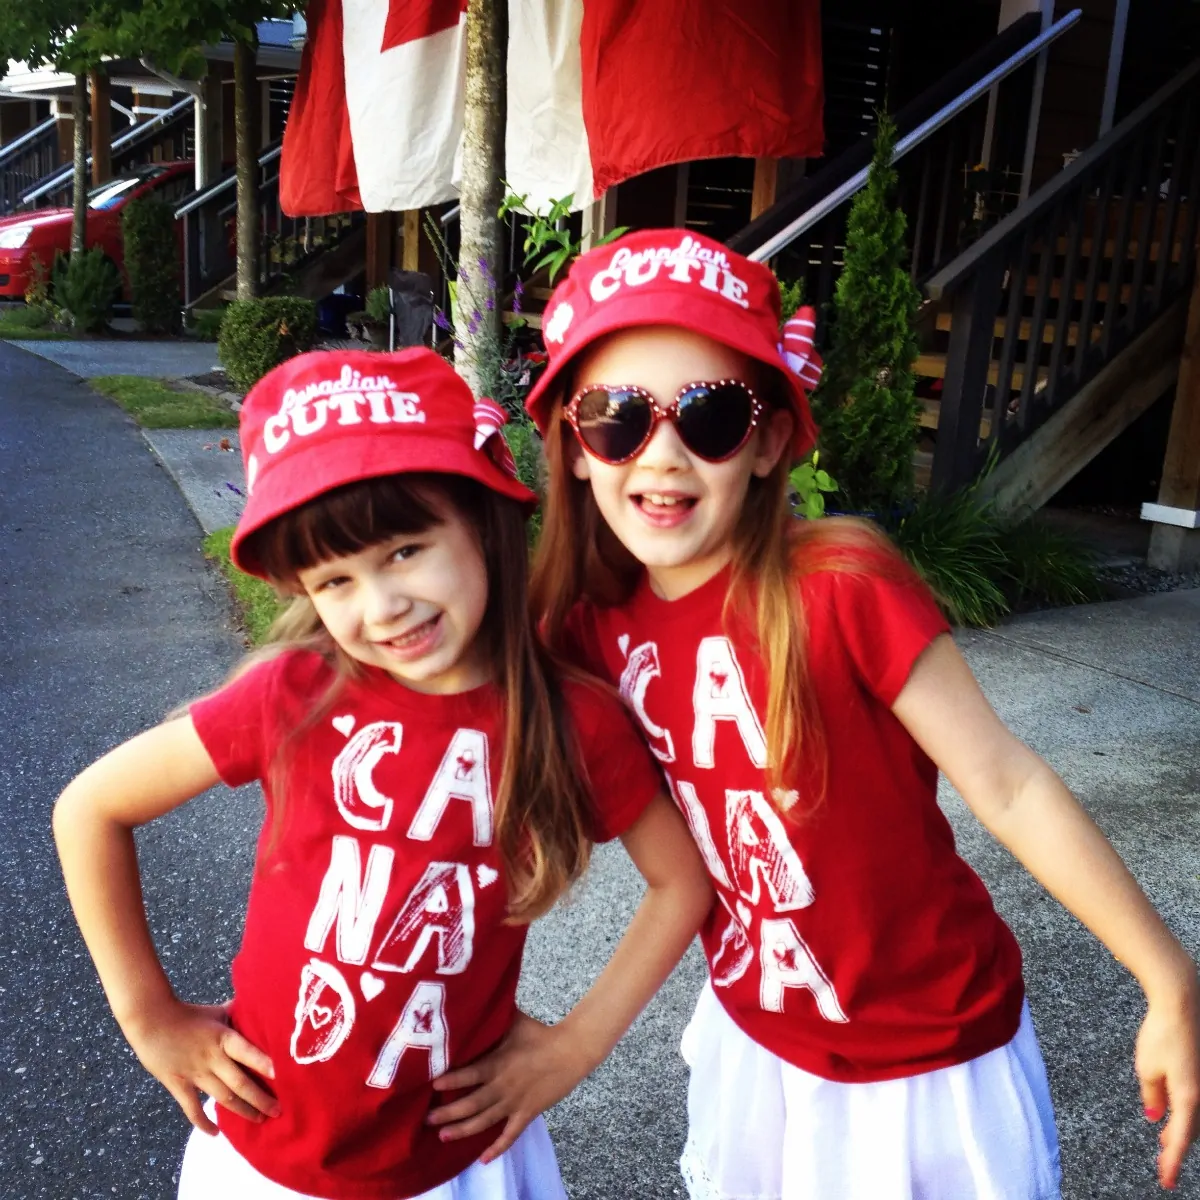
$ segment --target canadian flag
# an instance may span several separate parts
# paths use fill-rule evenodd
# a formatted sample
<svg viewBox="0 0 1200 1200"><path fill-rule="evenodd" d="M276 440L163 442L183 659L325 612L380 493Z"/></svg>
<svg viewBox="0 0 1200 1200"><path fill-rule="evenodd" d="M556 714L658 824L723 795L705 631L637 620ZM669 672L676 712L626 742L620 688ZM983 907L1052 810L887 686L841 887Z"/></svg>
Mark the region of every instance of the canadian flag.
<svg viewBox="0 0 1200 1200"><path fill-rule="evenodd" d="M814 157L823 152L820 0L714 0L681 4L680 0L509 0L506 181L536 209L572 193L579 208L620 181L658 166L708 157ZM464 100L466 0L310 0L307 10L308 38L283 145L281 202L290 216L319 215L361 207L369 211L401 211L456 198Z"/></svg>

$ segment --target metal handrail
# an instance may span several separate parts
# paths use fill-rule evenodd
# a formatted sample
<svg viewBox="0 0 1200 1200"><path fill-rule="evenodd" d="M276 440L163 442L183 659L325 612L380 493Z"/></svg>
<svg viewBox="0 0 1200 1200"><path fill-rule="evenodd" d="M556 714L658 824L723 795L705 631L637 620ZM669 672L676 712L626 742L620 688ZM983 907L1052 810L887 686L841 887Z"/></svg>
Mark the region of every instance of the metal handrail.
<svg viewBox="0 0 1200 1200"><path fill-rule="evenodd" d="M110 149L110 154L122 150L155 132L194 105L194 97L188 96L149 120L133 127L113 140ZM31 202L63 186L73 175L73 165L68 165L38 183L31 189L21 194L19 201L23 204ZM93 162L90 153L87 157L87 163Z"/></svg>
<svg viewBox="0 0 1200 1200"><path fill-rule="evenodd" d="M38 125L27 131L14 141L0 148L0 166L4 165L16 152L48 131L57 124L58 117L51 116Z"/></svg>
<svg viewBox="0 0 1200 1200"><path fill-rule="evenodd" d="M960 113L972 105L999 83L1039 54L1082 18L1082 10L1077 8L1050 26L1038 36L951 101L895 145L893 163L926 140ZM838 208L866 185L870 167L865 167L748 255L754 261L767 261Z"/></svg>
<svg viewBox="0 0 1200 1200"><path fill-rule="evenodd" d="M1119 124L1066 167L1023 205L997 224L975 243L925 282L924 289L929 299L940 300L994 251L1034 223L1099 162L1137 134L1138 130L1181 90L1190 85L1200 73L1199 59L1137 108Z"/></svg>
<svg viewBox="0 0 1200 1200"><path fill-rule="evenodd" d="M174 213L176 220L189 214L202 206L213 197L236 187L236 169L231 169L225 176L198 192L182 205L177 208ZM257 160L259 168L269 165L281 156L282 146L280 142L262 153Z"/></svg>

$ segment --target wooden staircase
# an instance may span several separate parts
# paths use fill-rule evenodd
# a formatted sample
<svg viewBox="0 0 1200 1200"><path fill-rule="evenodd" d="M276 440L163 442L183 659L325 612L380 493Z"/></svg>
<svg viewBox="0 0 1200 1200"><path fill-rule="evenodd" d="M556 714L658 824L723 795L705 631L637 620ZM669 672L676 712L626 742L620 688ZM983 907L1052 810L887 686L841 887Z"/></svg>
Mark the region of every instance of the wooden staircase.
<svg viewBox="0 0 1200 1200"><path fill-rule="evenodd" d="M943 491L971 483L990 459L997 463L983 488L1009 507L1038 507L1172 386L1179 369L1187 302L1197 261L1200 200L1200 68L1197 61L957 258L924 281L920 355L915 367L923 405L918 480Z"/></svg>
<svg viewBox="0 0 1200 1200"><path fill-rule="evenodd" d="M980 413L979 440L988 441L999 404L1006 422L1018 419L1027 376L1032 378L1032 395L1036 400L1048 387L1054 352L1078 351L1083 311L1090 297L1094 315L1087 333L1091 350L1098 350L1104 342L1110 279L1125 277L1138 263L1140 246L1136 241L1126 242L1124 254L1117 254L1115 238L1083 238L1079 244L1073 285L1066 287L1064 277L1070 246L1065 238L1055 238L1048 282L1039 284L1041 272L1026 278L1011 339L1008 333L1009 318L998 315L993 324L992 349L987 368L988 401ZM917 457L918 486L929 486L954 319L949 305L929 302L921 316L923 348L914 365L921 401L922 448ZM1130 316L1133 285L1121 284L1111 320L1118 322ZM1156 265L1161 258L1162 213L1145 261ZM1013 310L1012 278L1005 279L1002 307ZM1184 246L1177 240L1171 246L1170 263L1180 264ZM1033 344L1039 294L1045 312L1036 330L1040 345ZM1152 279L1142 281L1141 300L1151 301ZM1048 248L1041 243L1030 247L1039 262ZM1089 293L1087 280L1095 263L1097 280ZM1133 204L1135 225L1145 205ZM1087 215L1089 224L1096 220L1095 204ZM1185 221L1187 205L1179 205ZM1063 297L1069 289L1071 298L1064 304ZM1061 347L1059 329L1065 321ZM1003 374L1005 388L998 387ZM1005 346L1011 347L1006 361Z"/></svg>

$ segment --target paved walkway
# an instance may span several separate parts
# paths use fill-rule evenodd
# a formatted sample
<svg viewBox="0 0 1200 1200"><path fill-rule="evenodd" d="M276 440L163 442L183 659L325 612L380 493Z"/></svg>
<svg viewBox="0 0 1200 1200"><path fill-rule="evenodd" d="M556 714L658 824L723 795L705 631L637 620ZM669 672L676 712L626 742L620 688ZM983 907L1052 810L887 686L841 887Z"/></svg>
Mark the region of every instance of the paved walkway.
<svg viewBox="0 0 1200 1200"><path fill-rule="evenodd" d="M0 1150L6 1199L169 1198L187 1128L171 1100L134 1062L110 1018L66 905L49 835L49 808L62 785L94 756L216 682L240 653L223 588L199 557L200 526L127 417L51 363L0 345L0 549L6 569L0 573L0 716L8 751L0 763L0 886L14 916L0 925L0 997L9 1016L0 1033L5 1102L0 1108ZM1200 952L1200 738L1200 591L1025 616L993 633L963 634L963 648L1001 714L1064 775L1107 831L1191 952ZM1048 1063L1063 1143L1066 1200L1145 1200L1153 1195L1154 1135L1142 1119L1130 1063L1141 998L1125 973L999 850L948 792L944 798L966 856L980 870L1025 949L1032 1008ZM684 1132L686 1078L676 1047L704 972L694 950L610 1060L549 1118L573 1200L656 1200L683 1195L675 1164ZM146 831L140 839L152 925L175 985L196 999L222 997L238 934L259 804L254 793L217 790ZM619 848L602 847L579 894L533 928L521 991L522 1002L540 1018L560 1017L596 975L638 900L637 878ZM1200 1200L1200 1162L1194 1162L1176 1196Z"/></svg>
<svg viewBox="0 0 1200 1200"><path fill-rule="evenodd" d="M218 367L216 343L128 339L37 340L11 340L9 344L52 362L83 378L119 374L172 378L202 375Z"/></svg>

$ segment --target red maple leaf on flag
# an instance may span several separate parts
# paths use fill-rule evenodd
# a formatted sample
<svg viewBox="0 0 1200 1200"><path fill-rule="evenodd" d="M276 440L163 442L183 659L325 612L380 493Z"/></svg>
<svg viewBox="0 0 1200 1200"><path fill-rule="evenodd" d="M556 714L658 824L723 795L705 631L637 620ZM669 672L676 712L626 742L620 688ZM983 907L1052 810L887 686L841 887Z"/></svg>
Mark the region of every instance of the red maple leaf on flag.
<svg viewBox="0 0 1200 1200"><path fill-rule="evenodd" d="M458 25L461 14L467 11L468 0L389 0L387 21L385 26L381 51L385 51L406 43L427 37Z"/></svg>

